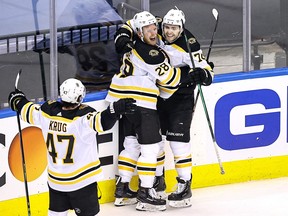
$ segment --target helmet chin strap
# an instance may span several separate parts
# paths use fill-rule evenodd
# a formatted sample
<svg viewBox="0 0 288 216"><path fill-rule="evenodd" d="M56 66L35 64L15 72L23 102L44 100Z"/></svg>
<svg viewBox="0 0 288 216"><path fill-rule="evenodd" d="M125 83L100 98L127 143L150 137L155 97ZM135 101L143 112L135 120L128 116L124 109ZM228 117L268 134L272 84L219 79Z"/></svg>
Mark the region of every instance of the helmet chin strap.
<svg viewBox="0 0 288 216"><path fill-rule="evenodd" d="M145 43L144 39L144 35L142 29L137 28L137 33L138 37L142 40L141 41Z"/></svg>
<svg viewBox="0 0 288 216"><path fill-rule="evenodd" d="M144 38L143 32L142 34L141 32L141 36L140 39L143 40L141 41L145 43Z"/></svg>

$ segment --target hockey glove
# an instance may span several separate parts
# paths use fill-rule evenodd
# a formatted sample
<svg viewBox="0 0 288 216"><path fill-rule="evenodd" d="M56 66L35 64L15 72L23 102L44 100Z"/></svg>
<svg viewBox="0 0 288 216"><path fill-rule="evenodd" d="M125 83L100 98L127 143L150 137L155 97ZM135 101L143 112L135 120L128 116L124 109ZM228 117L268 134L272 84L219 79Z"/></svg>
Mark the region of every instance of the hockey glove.
<svg viewBox="0 0 288 216"><path fill-rule="evenodd" d="M17 89L16 90L11 92L8 97L8 101L10 106L12 110L17 112L18 111L17 106L17 105L22 99L26 98L25 94L21 91Z"/></svg>
<svg viewBox="0 0 288 216"><path fill-rule="evenodd" d="M137 105L134 103L137 101L131 98L124 98L110 104L110 112L118 115L127 114L133 114L135 112Z"/></svg>
<svg viewBox="0 0 288 216"><path fill-rule="evenodd" d="M115 43L115 46L117 53L123 54L128 52L132 50L134 48L134 44L133 43L128 36L122 36L118 37Z"/></svg>
<svg viewBox="0 0 288 216"><path fill-rule="evenodd" d="M214 63L212 62L208 62L210 61L206 62L209 64L212 70L214 69Z"/></svg>
<svg viewBox="0 0 288 216"><path fill-rule="evenodd" d="M205 69L199 68L194 68L196 69L192 69L189 71L189 75L188 75L190 79L191 83L196 84L203 84L207 78L207 74Z"/></svg>

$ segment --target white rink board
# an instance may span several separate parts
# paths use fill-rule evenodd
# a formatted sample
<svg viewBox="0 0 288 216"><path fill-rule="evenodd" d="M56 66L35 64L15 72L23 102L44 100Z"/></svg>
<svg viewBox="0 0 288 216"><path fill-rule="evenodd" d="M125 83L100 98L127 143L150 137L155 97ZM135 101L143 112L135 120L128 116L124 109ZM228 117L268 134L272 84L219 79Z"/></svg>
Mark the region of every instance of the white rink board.
<svg viewBox="0 0 288 216"><path fill-rule="evenodd" d="M245 135L252 133L259 133L262 137L266 136L267 132L263 132L264 128L274 119L269 117L271 113L279 116L275 125L279 126L279 134L271 144L257 147L249 147L249 142L245 144L245 148L241 149L237 143L238 149L229 150L218 147L219 152L222 162L225 162L255 158L261 158L275 156L287 155L288 151L287 138L287 95L288 75L279 76L264 77L226 82L217 82L208 87L202 87L213 130L215 126L215 117L221 121L221 115L230 117L229 127L231 134L231 140L235 136L243 137ZM8 154L11 142L18 132L16 116L0 119L0 133L4 137L5 143L0 143L0 178L2 178L0 201L21 197L25 196L25 192L23 182L17 180L11 173L8 163ZM206 118L200 98L199 97L191 129L193 165L196 166L217 163L215 151ZM229 113L225 112L221 113L221 106L215 111L216 105L226 96L241 93L257 91L263 92L272 92L275 98L280 101L280 104L273 108L266 107L260 103L255 103L245 104L245 100L239 100L243 104L235 106ZM103 168L106 180L114 178L117 168L116 164L118 152L118 124L116 124L111 131L113 134L113 142L106 143L101 146L99 151L100 157L113 155L114 161L114 165L108 165ZM46 171L44 171L40 177L29 183L29 191L30 195L47 192ZM250 126L245 125L247 116L253 119L257 114L261 115L266 119L267 115L267 122ZM173 158L168 145L166 145L166 170L173 169ZM102 110L108 105L102 100L87 103L98 110ZM25 123L21 122L23 128L29 126ZM258 144L254 139L250 142ZM234 148L232 142L231 147Z"/></svg>

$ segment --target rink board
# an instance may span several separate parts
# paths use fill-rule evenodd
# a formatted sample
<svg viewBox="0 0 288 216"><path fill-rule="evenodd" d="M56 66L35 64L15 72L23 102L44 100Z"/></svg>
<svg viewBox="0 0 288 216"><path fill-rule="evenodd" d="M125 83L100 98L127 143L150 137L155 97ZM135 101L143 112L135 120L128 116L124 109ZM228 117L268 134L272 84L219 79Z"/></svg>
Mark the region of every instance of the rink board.
<svg viewBox="0 0 288 216"><path fill-rule="evenodd" d="M216 146L226 173L221 176L214 146L209 129L201 100L198 101L191 129L193 168L193 181L192 188L205 187L254 180L274 178L288 176L287 164L288 160L287 151L288 133L287 118L288 68L256 71L246 73L239 73L220 75L216 76L214 82L211 86L202 88L210 119L217 142ZM20 155L12 154L15 147L15 138L18 133L18 128L15 114L9 110L4 110L0 115L0 215L27 215L27 211L25 194ZM32 215L47 215L48 199L46 176L46 169L43 157L43 148L32 148L26 144L37 142L38 136L27 136L24 140L29 192ZM102 196L101 203L111 202L114 198L115 181L114 177L117 172L118 138L118 123L111 130L100 135L99 153L102 160L105 179L99 183ZM166 171L167 192L170 192L176 183L175 178L176 174L173 165L173 158L168 143L166 143L166 159L165 163ZM107 104L103 100L105 93L88 95L85 102L99 110L104 109ZM21 122L22 131L24 135L41 130ZM136 189L137 181L136 175L131 185Z"/></svg>

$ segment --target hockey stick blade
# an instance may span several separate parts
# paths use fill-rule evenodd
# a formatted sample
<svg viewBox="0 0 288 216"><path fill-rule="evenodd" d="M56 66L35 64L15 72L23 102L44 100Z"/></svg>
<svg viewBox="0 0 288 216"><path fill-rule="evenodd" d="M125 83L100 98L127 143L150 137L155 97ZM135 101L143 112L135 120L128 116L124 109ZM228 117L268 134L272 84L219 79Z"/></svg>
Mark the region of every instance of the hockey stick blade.
<svg viewBox="0 0 288 216"><path fill-rule="evenodd" d="M215 24L211 39L208 51L206 58L207 62L209 59L212 47L214 40L214 36L217 29L219 18L219 14L217 10L218 9L213 8L212 11L212 13L216 21Z"/></svg>
<svg viewBox="0 0 288 216"><path fill-rule="evenodd" d="M212 11L213 17L214 15L215 20L218 20L218 13L217 9L213 8Z"/></svg>
<svg viewBox="0 0 288 216"><path fill-rule="evenodd" d="M18 83L20 78L21 72L22 74L22 69L20 69L17 75L15 82L15 90L18 89Z"/></svg>

